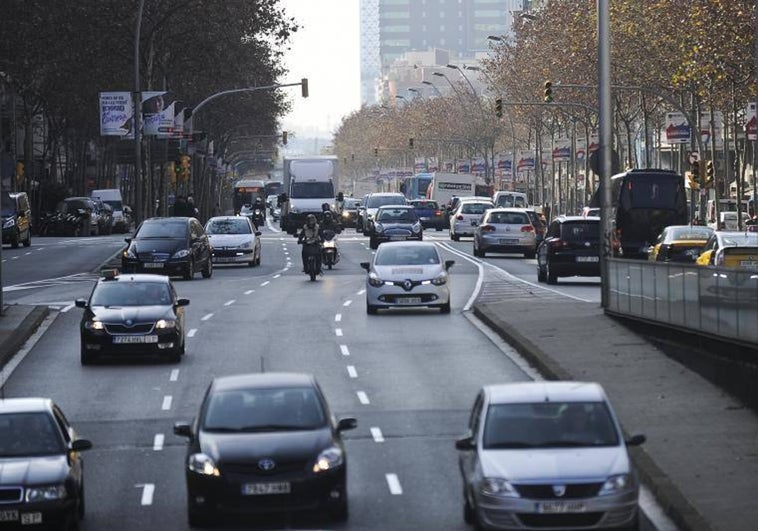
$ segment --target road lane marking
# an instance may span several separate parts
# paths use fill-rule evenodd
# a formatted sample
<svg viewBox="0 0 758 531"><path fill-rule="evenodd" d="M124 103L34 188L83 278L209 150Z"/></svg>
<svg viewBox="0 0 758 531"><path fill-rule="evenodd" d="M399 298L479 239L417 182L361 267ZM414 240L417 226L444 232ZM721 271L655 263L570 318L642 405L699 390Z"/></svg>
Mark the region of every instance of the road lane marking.
<svg viewBox="0 0 758 531"><path fill-rule="evenodd" d="M335 315L335 322L341 322L342 318L342 314L339 313Z"/></svg>
<svg viewBox="0 0 758 531"><path fill-rule="evenodd" d="M162 410L166 411L171 409L172 401L172 397L171 395L167 395L165 396L164 396L161 408Z"/></svg>
<svg viewBox="0 0 758 531"><path fill-rule="evenodd" d="M75 308L75 304L69 304L61 309L60 311L63 313L65 313L72 309L74 306Z"/></svg>
<svg viewBox="0 0 758 531"><path fill-rule="evenodd" d="M380 443L384 442L384 438L380 428L376 427L371 427L370 430L373 439L376 443Z"/></svg>
<svg viewBox="0 0 758 531"><path fill-rule="evenodd" d="M481 260L469 257L468 255L443 242L444 243L436 243L442 248L468 261L476 266L478 270L478 275L476 284L474 290L463 309L464 312L469 312L480 292L482 288L484 277L484 269Z"/></svg>
<svg viewBox="0 0 758 531"><path fill-rule="evenodd" d="M179 374L179 369L173 369L170 374L170 380L171 382L175 382L178 380Z"/></svg>
<svg viewBox="0 0 758 531"><path fill-rule="evenodd" d="M249 295L253 293L255 291L251 289L252 290L248 290L244 292L245 295Z"/></svg>
<svg viewBox="0 0 758 531"><path fill-rule="evenodd" d="M351 379L352 378L357 378L358 376L357 372L354 366L350 365L347 366L347 371Z"/></svg>
<svg viewBox="0 0 758 531"><path fill-rule="evenodd" d="M213 313L209 313L205 315L201 318L201 321L206 321L210 319L214 314Z"/></svg>
<svg viewBox="0 0 758 531"><path fill-rule="evenodd" d="M4 386L7 381L12 375L17 367L34 347L60 314L55 312L49 314L38 328L30 337L18 351L6 364L0 371L0 389Z"/></svg>
<svg viewBox="0 0 758 531"><path fill-rule="evenodd" d="M229 306L233 305L236 301L237 300L230 300L225 303L224 302L224 306Z"/></svg>
<svg viewBox="0 0 758 531"><path fill-rule="evenodd" d="M194 329L190 329L187 334L187 337L190 338L194 337L197 332L197 329L193 328Z"/></svg>
<svg viewBox="0 0 758 531"><path fill-rule="evenodd" d="M281 274L277 274L272 277L275 279L280 278L281 276Z"/></svg>
<svg viewBox="0 0 758 531"><path fill-rule="evenodd" d="M164 434L160 433L159 433L154 436L153 450L155 451L159 451L163 450L163 449L165 438Z"/></svg>
<svg viewBox="0 0 758 531"><path fill-rule="evenodd" d="M140 486L143 490L141 498L141 506L148 506L152 505L155 488L155 484L142 484L140 485L136 485L136 487L140 488Z"/></svg>
<svg viewBox="0 0 758 531"><path fill-rule="evenodd" d="M392 473L385 474L388 486L391 494L394 495L402 495L403 491L399 480L396 474Z"/></svg>
<svg viewBox="0 0 758 531"><path fill-rule="evenodd" d="M20 257L17 256L14 256L10 259L15 260L16 260Z"/></svg>
<svg viewBox="0 0 758 531"><path fill-rule="evenodd" d="M347 307L351 305L352 304L352 300L348 300L343 303L344 308L345 307Z"/></svg>
<svg viewBox="0 0 758 531"><path fill-rule="evenodd" d="M367 394L363 391L357 391L356 393L359 400L361 404L366 405L370 404L369 398L368 398Z"/></svg>
<svg viewBox="0 0 758 531"><path fill-rule="evenodd" d="M30 255L33 253L31 252L27 252L23 254L26 256Z"/></svg>
<svg viewBox="0 0 758 531"><path fill-rule="evenodd" d="M362 289L357 292L357 295L362 295L366 293L366 290L364 289Z"/></svg>
<svg viewBox="0 0 758 531"><path fill-rule="evenodd" d="M344 356L349 356L350 354L347 345L340 345L341 354Z"/></svg>
<svg viewBox="0 0 758 531"><path fill-rule="evenodd" d="M341 337L343 336L343 332L341 328L336 328L335 331L336 336Z"/></svg>
<svg viewBox="0 0 758 531"><path fill-rule="evenodd" d="M266 281L262 283L259 285L263 287L266 286L270 283L270 282L271 281Z"/></svg>

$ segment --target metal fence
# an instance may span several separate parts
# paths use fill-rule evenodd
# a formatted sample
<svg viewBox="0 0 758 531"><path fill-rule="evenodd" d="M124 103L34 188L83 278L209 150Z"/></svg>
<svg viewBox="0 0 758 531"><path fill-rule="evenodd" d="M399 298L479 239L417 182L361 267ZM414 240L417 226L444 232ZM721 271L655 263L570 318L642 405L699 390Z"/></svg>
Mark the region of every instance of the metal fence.
<svg viewBox="0 0 758 531"><path fill-rule="evenodd" d="M613 313L663 324L753 346L758 346L758 271L749 271L674 263L651 262L620 259L611 259L609 265L609 278L610 292L607 309Z"/></svg>

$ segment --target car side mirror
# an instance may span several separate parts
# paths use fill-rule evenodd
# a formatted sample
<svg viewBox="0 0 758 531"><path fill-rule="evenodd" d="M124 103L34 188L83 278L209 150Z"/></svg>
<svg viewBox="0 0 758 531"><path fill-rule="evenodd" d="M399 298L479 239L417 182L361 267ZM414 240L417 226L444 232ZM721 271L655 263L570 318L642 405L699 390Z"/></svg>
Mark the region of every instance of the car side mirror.
<svg viewBox="0 0 758 531"><path fill-rule="evenodd" d="M466 437L456 440L455 445L456 449L465 451L468 450L475 450L476 446L472 436L466 436Z"/></svg>
<svg viewBox="0 0 758 531"><path fill-rule="evenodd" d="M132 242L132 238L131 237L128 237L124 238L124 241L128 244L130 244Z"/></svg>
<svg viewBox="0 0 758 531"><path fill-rule="evenodd" d="M186 298L179 298L178 300L177 298L176 305L179 306L187 306L190 304L190 300Z"/></svg>
<svg viewBox="0 0 758 531"><path fill-rule="evenodd" d="M445 263L445 269L448 270L455 264L455 261L453 260L446 260Z"/></svg>
<svg viewBox="0 0 758 531"><path fill-rule="evenodd" d="M173 427L173 431L175 435L190 438L192 438L192 433L190 424L186 422L176 422Z"/></svg>
<svg viewBox="0 0 758 531"><path fill-rule="evenodd" d="M91 449L93 445L92 446L92 442L86 439L77 439L72 442L71 447L72 451L79 452Z"/></svg>
<svg viewBox="0 0 758 531"><path fill-rule="evenodd" d="M260 231L255 231L254 234L256 237L260 237L262 234L262 232Z"/></svg>
<svg viewBox="0 0 758 531"><path fill-rule="evenodd" d="M86 308L87 306L87 300L85 299L76 299L75 302L75 306L78 308Z"/></svg>
<svg viewBox="0 0 758 531"><path fill-rule="evenodd" d="M626 445L629 446L639 446L646 442L646 436L643 434L636 434L631 437L625 441Z"/></svg>
<svg viewBox="0 0 758 531"><path fill-rule="evenodd" d="M351 417L348 417L339 419L337 426L337 431L341 432L344 431L351 430L357 428L358 424L356 419Z"/></svg>
<svg viewBox="0 0 758 531"><path fill-rule="evenodd" d="M360 265L361 268L367 271L371 270L370 269L370 263L368 262L361 262Z"/></svg>

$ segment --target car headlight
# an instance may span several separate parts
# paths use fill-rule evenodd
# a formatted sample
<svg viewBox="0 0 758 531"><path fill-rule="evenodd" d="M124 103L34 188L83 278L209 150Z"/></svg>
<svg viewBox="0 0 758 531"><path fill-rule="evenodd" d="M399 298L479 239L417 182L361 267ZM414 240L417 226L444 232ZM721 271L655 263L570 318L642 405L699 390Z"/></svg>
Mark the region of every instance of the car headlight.
<svg viewBox="0 0 758 531"><path fill-rule="evenodd" d="M507 497L519 497L518 493L512 485L507 480L500 478L486 478L482 481L480 489L482 494L490 496Z"/></svg>
<svg viewBox="0 0 758 531"><path fill-rule="evenodd" d="M299 214L300 212L299 208L292 206L290 209L290 213L293 214Z"/></svg>
<svg viewBox="0 0 758 531"><path fill-rule="evenodd" d="M377 222L374 225L376 232L383 232L384 228L382 224Z"/></svg>
<svg viewBox="0 0 758 531"><path fill-rule="evenodd" d="M369 275L368 281L371 286L376 287L381 287L384 283L376 274L376 273L371 272Z"/></svg>
<svg viewBox="0 0 758 531"><path fill-rule="evenodd" d="M220 476L220 472L212 458L202 453L198 453L190 455L188 462L188 466L189 470L202 475L209 476Z"/></svg>
<svg viewBox="0 0 758 531"><path fill-rule="evenodd" d="M252 241L248 241L243 243L238 247L241 249L251 249L253 245L253 243Z"/></svg>
<svg viewBox="0 0 758 531"><path fill-rule="evenodd" d="M156 322L155 328L158 329L170 329L175 328L176 324L177 323L173 320L172 320L161 319Z"/></svg>
<svg viewBox="0 0 758 531"><path fill-rule="evenodd" d="M617 493L632 488L632 477L628 474L618 474L620 475L611 476L604 484L599 492L599 495L608 495Z"/></svg>
<svg viewBox="0 0 758 531"><path fill-rule="evenodd" d="M412 230L414 233L418 233L421 231L422 227L420 223L418 222L417 222L412 226Z"/></svg>
<svg viewBox="0 0 758 531"><path fill-rule="evenodd" d="M3 222L3 228L11 228L15 226L15 219L13 218L9 218Z"/></svg>
<svg viewBox="0 0 758 531"><path fill-rule="evenodd" d="M85 322L85 328L86 328L90 330L104 330L104 325L101 321L97 320L93 320Z"/></svg>
<svg viewBox="0 0 758 531"><path fill-rule="evenodd" d="M348 218L350 217L350 212L346 211L342 213L342 217L347 219Z"/></svg>
<svg viewBox="0 0 758 531"><path fill-rule="evenodd" d="M189 256L190 252L188 249L181 249L175 253L172 257L172 258L177 259L184 258L188 256Z"/></svg>
<svg viewBox="0 0 758 531"><path fill-rule="evenodd" d="M447 273L443 272L438 276L431 280L431 283L437 286L440 286L446 284L448 277Z"/></svg>
<svg viewBox="0 0 758 531"><path fill-rule="evenodd" d="M133 250L131 248L127 248L123 253L123 257L131 259L136 259L137 257Z"/></svg>
<svg viewBox="0 0 758 531"><path fill-rule="evenodd" d="M37 502L66 499L67 495L67 491L64 485L55 485L51 486L31 487L26 490L25 498L26 502Z"/></svg>
<svg viewBox="0 0 758 531"><path fill-rule="evenodd" d="M341 467L344 461L342 450L338 447L331 447L322 451L317 458L313 466L313 473L319 473Z"/></svg>

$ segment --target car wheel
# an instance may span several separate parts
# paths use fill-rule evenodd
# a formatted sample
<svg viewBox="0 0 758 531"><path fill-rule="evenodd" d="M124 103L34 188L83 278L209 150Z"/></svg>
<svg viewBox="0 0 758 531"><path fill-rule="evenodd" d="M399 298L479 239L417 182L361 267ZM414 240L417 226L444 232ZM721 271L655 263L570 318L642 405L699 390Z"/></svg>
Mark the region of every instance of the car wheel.
<svg viewBox="0 0 758 531"><path fill-rule="evenodd" d="M460 241L460 236L456 234L453 233L452 232L450 237L452 241Z"/></svg>
<svg viewBox="0 0 758 531"><path fill-rule="evenodd" d="M80 490L77 511L77 518L80 520L84 519L86 514L85 499L85 495L84 484L82 483Z"/></svg>
<svg viewBox="0 0 758 531"><path fill-rule="evenodd" d="M525 258L528 259L534 259L535 257L536 256L534 251L532 251L524 253Z"/></svg>
<svg viewBox="0 0 758 531"><path fill-rule="evenodd" d="M543 268L538 265L537 272L537 278L538 282L545 282L547 278L547 276Z"/></svg>
<svg viewBox="0 0 758 531"><path fill-rule="evenodd" d="M260 250L259 250L255 263L256 266L260 266L261 264L261 259Z"/></svg>
<svg viewBox="0 0 758 531"><path fill-rule="evenodd" d="M184 273L184 279L187 280L193 280L195 272L194 271L194 261L190 260Z"/></svg>
<svg viewBox="0 0 758 531"><path fill-rule="evenodd" d="M448 314L452 311L451 310L450 302L447 303L440 306L440 313L444 314Z"/></svg>
<svg viewBox="0 0 758 531"><path fill-rule="evenodd" d="M205 278L211 278L213 273L213 268L212 261L210 257L209 256L206 263L206 267L202 270L202 277Z"/></svg>
<svg viewBox="0 0 758 531"><path fill-rule="evenodd" d="M368 315L376 315L378 312L378 307L367 303L366 310Z"/></svg>
<svg viewBox="0 0 758 531"><path fill-rule="evenodd" d="M476 515L474 510L469 501L467 497L464 492L464 512L463 516L464 518L464 522L471 525L476 523Z"/></svg>
<svg viewBox="0 0 758 531"><path fill-rule="evenodd" d="M205 528L210 527L213 523L213 518L211 514L203 513L197 510L188 509L188 523L191 528Z"/></svg>
<svg viewBox="0 0 758 531"><path fill-rule="evenodd" d="M26 238L23 242L23 246L26 247L30 247L31 245L31 228L27 229L27 234Z"/></svg>
<svg viewBox="0 0 758 531"><path fill-rule="evenodd" d="M556 274L552 272L550 268L549 261L546 264L546 280L548 284L554 285L558 283L557 276Z"/></svg>
<svg viewBox="0 0 758 531"><path fill-rule="evenodd" d="M372 238L371 236L369 245L371 249L375 250L378 248L378 244L377 240L373 237Z"/></svg>
<svg viewBox="0 0 758 531"><path fill-rule="evenodd" d="M82 345L80 352L80 363L82 366L91 365L95 360L95 355L89 351Z"/></svg>
<svg viewBox="0 0 758 531"><path fill-rule="evenodd" d="M181 360L182 352L182 348L178 347L168 355L166 359L168 363L173 363L171 364L179 363Z"/></svg>
<svg viewBox="0 0 758 531"><path fill-rule="evenodd" d="M474 244L472 253L474 257L479 257L479 252Z"/></svg>
<svg viewBox="0 0 758 531"><path fill-rule="evenodd" d="M11 247L15 249L19 247L19 241L20 235L17 231L11 242Z"/></svg>
<svg viewBox="0 0 758 531"><path fill-rule="evenodd" d="M332 520L336 522L344 522L348 520L349 514L348 502L345 500L334 508L329 511L329 514Z"/></svg>

